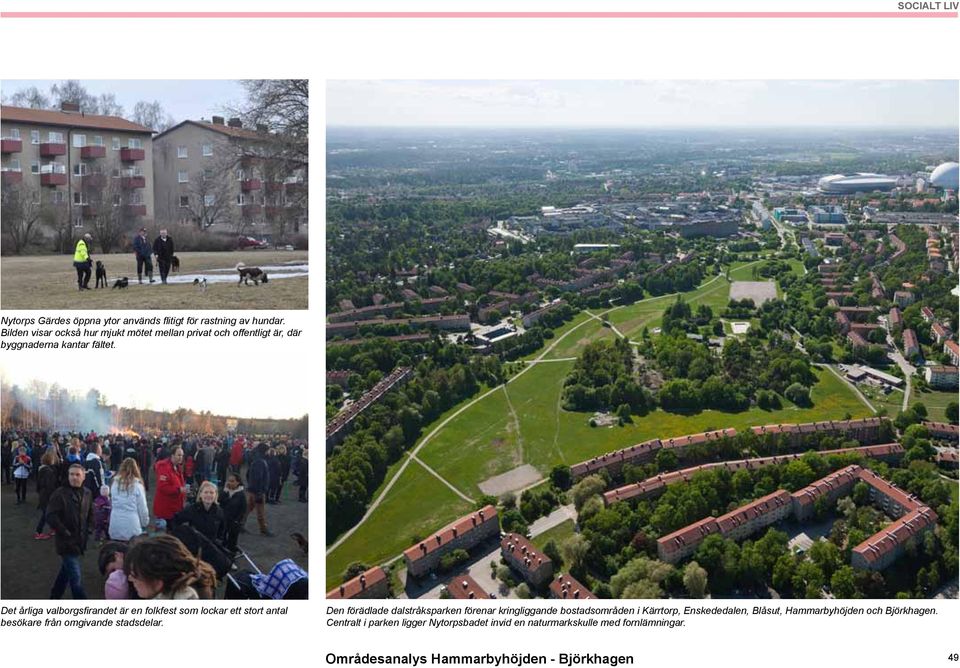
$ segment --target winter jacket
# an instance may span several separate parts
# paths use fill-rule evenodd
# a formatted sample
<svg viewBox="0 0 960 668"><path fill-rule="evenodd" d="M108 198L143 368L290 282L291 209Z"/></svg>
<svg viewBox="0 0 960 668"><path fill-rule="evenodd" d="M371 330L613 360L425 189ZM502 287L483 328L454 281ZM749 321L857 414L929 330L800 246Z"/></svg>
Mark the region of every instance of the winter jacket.
<svg viewBox="0 0 960 668"><path fill-rule="evenodd" d="M57 554L61 556L71 555L78 556L83 554L86 548L88 531L93 522L93 499L89 490L84 487L75 488L68 485L60 487L52 494L47 507L47 522L56 530L55 543Z"/></svg>
<svg viewBox="0 0 960 668"><path fill-rule="evenodd" d="M103 462L99 456L92 452L87 454L84 463L84 467L87 471L86 480L87 485L94 497L99 496L101 487L104 483L105 479L104 467Z"/></svg>
<svg viewBox="0 0 960 668"><path fill-rule="evenodd" d="M269 483L269 468L265 457L258 457L251 462L247 475L247 491L256 495L265 494L267 491Z"/></svg>
<svg viewBox="0 0 960 668"><path fill-rule="evenodd" d="M59 474L56 466L46 465L41 465L37 474L37 491L39 496L38 507L42 509L47 507L51 496L55 490L59 487Z"/></svg>
<svg viewBox="0 0 960 668"><path fill-rule="evenodd" d="M247 502L244 487L240 486L235 490L231 491L227 489L221 491L218 503L222 510L224 522L224 531L242 524L247 508Z"/></svg>
<svg viewBox="0 0 960 668"><path fill-rule="evenodd" d="M218 504L212 504L209 509L204 508L203 503L198 501L188 506L174 516L172 523L174 527L181 524L187 524L210 540L216 542L221 535L224 524L224 514Z"/></svg>
<svg viewBox="0 0 960 668"><path fill-rule="evenodd" d="M243 453L244 449L242 440L238 439L232 444L230 452L230 465L234 467L240 466L243 461Z"/></svg>
<svg viewBox="0 0 960 668"><path fill-rule="evenodd" d="M133 249L137 257L150 260L152 249L149 240L145 237L138 234L133 241Z"/></svg>
<svg viewBox="0 0 960 668"><path fill-rule="evenodd" d="M109 533L111 539L115 540L126 541L143 533L149 523L149 514L145 492L141 482L135 481L126 489L121 489L119 480L115 479L111 486L111 495L113 506L110 518Z"/></svg>
<svg viewBox="0 0 960 668"><path fill-rule="evenodd" d="M168 236L165 241L162 237L157 236L153 244L153 253L161 260L166 261L170 261L175 253L174 244L172 237Z"/></svg>
<svg viewBox="0 0 960 668"><path fill-rule="evenodd" d="M281 476L281 464L277 456L267 457L266 461L268 466L269 484L271 488L279 487Z"/></svg>
<svg viewBox="0 0 960 668"><path fill-rule="evenodd" d="M157 462L155 466L157 477L157 487L153 506L154 516L159 519L169 520L184 507L186 496L184 489L185 483L183 473L174 466L172 459L168 458Z"/></svg>
<svg viewBox="0 0 960 668"><path fill-rule="evenodd" d="M13 476L17 479L25 479L29 478L32 470L32 461L29 455L18 455L14 458L13 467Z"/></svg>

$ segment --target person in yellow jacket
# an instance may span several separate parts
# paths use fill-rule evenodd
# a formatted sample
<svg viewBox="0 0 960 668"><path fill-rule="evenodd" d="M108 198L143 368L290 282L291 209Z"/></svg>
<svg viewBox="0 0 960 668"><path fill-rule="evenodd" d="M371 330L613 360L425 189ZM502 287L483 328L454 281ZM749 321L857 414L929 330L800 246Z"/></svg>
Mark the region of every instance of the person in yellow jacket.
<svg viewBox="0 0 960 668"><path fill-rule="evenodd" d="M77 274L78 290L89 290L88 284L91 277L92 269L92 262L89 251L89 246L92 241L92 237L88 232L78 241L75 250L73 261Z"/></svg>

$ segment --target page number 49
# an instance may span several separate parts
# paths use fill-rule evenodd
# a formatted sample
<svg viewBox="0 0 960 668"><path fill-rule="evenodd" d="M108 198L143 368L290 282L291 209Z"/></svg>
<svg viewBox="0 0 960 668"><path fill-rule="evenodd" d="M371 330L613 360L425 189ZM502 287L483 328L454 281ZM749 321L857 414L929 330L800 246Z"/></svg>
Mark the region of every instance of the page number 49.
<svg viewBox="0 0 960 668"><path fill-rule="evenodd" d="M955 652L954 653L950 653L947 657L949 661L955 662L960 661L960 654L959 654Z"/></svg>

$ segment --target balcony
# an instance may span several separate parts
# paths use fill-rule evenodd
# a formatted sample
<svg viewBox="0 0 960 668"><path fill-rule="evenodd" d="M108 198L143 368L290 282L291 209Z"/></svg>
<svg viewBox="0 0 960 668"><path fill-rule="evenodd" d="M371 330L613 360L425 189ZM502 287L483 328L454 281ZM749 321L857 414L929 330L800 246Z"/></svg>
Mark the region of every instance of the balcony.
<svg viewBox="0 0 960 668"><path fill-rule="evenodd" d="M39 146L39 152L41 157L50 157L64 155L66 154L66 143L41 143Z"/></svg>
<svg viewBox="0 0 960 668"><path fill-rule="evenodd" d="M0 142L0 153L7 154L22 152L22 141L19 139L13 139L3 138Z"/></svg>
<svg viewBox="0 0 960 668"><path fill-rule="evenodd" d="M100 188L105 186L107 181L106 175L102 174L87 174L82 176L81 184L83 188Z"/></svg>
<svg viewBox="0 0 960 668"><path fill-rule="evenodd" d="M264 183L266 192L271 193L275 193L282 192L283 188L283 183L274 181L268 181Z"/></svg>
<svg viewBox="0 0 960 668"><path fill-rule="evenodd" d="M147 209L145 204L130 204L125 206L125 209L128 214L134 216L146 216L147 211L145 210Z"/></svg>
<svg viewBox="0 0 960 668"><path fill-rule="evenodd" d="M0 173L0 179L3 185L14 185L22 183L22 171L4 171Z"/></svg>
<svg viewBox="0 0 960 668"><path fill-rule="evenodd" d="M82 210L82 218L94 218L99 214L98 207L94 204L91 203L81 204Z"/></svg>
<svg viewBox="0 0 960 668"><path fill-rule="evenodd" d="M284 208L280 206L274 205L269 205L264 208L264 212L267 218L276 218L282 215Z"/></svg>
<svg viewBox="0 0 960 668"><path fill-rule="evenodd" d="M297 194L305 192L306 188L306 184L301 181L297 181L293 182L289 182L285 184L287 192L291 194Z"/></svg>
<svg viewBox="0 0 960 668"><path fill-rule="evenodd" d="M143 161L145 158L145 151L141 148L122 148L120 152L120 157L123 162L128 162Z"/></svg>
<svg viewBox="0 0 960 668"><path fill-rule="evenodd" d="M259 204L254 204L245 204L241 205L242 215L248 218L259 216L262 212L263 207Z"/></svg>
<svg viewBox="0 0 960 668"><path fill-rule="evenodd" d="M41 186L62 186L67 184L68 180L66 173L41 173Z"/></svg>
<svg viewBox="0 0 960 668"><path fill-rule="evenodd" d="M82 147L80 151L80 157L84 159L89 159L104 158L106 154L105 146L92 145Z"/></svg>
<svg viewBox="0 0 960 668"><path fill-rule="evenodd" d="M121 186L125 189L140 189L145 188L145 177L142 176L121 177Z"/></svg>
<svg viewBox="0 0 960 668"><path fill-rule="evenodd" d="M250 191L261 190L261 181L258 179L249 179L241 181L241 190L246 192Z"/></svg>

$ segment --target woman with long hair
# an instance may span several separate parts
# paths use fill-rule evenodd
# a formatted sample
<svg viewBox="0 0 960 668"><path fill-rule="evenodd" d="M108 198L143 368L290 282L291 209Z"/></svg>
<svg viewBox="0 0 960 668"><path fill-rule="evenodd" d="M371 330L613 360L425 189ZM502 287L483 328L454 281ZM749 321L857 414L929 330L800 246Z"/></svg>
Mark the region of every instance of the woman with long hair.
<svg viewBox="0 0 960 668"><path fill-rule="evenodd" d="M111 485L112 508L109 526L109 536L112 540L126 541L143 533L150 522L145 489L139 467L133 458L127 457L121 462L118 472L113 478Z"/></svg>
<svg viewBox="0 0 960 668"><path fill-rule="evenodd" d="M223 512L218 503L218 491L216 485L209 481L203 481L200 486L197 495L197 500L175 515L171 523L174 527L183 524L190 526L211 541L216 542L221 534L224 522Z"/></svg>
<svg viewBox="0 0 960 668"><path fill-rule="evenodd" d="M47 520L47 507L50 497L59 485L59 459L56 449L51 447L46 450L40 460L41 464L37 473L37 491L39 496L38 505L40 516L36 529L34 539L39 540L44 540L53 536L43 531Z"/></svg>
<svg viewBox="0 0 960 668"><path fill-rule="evenodd" d="M212 567L207 563L193 556L179 539L169 535L159 535L134 542L124 560L124 568L140 599L163 599L180 600L213 599L216 585L216 576Z"/></svg>

